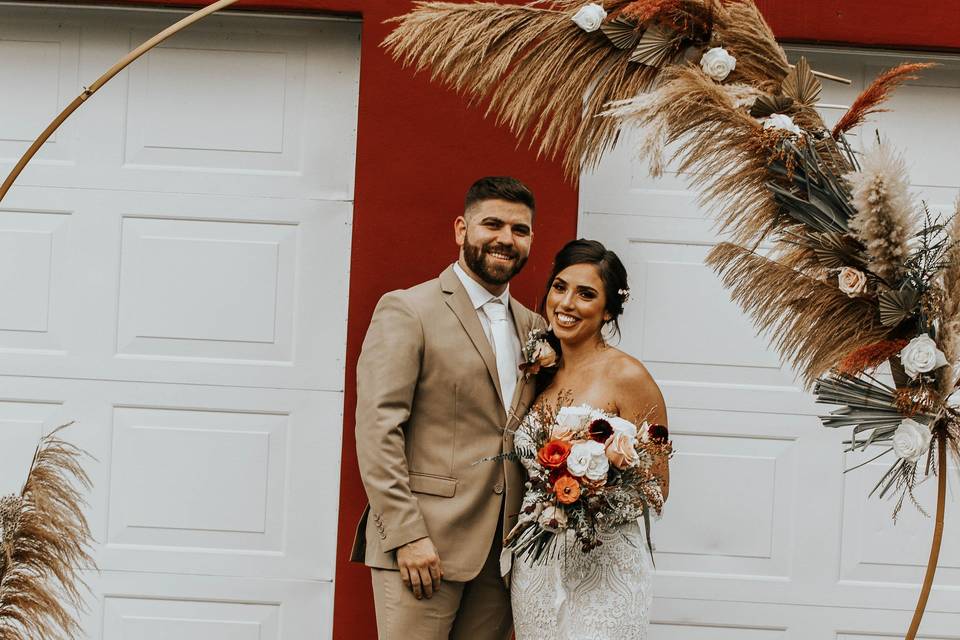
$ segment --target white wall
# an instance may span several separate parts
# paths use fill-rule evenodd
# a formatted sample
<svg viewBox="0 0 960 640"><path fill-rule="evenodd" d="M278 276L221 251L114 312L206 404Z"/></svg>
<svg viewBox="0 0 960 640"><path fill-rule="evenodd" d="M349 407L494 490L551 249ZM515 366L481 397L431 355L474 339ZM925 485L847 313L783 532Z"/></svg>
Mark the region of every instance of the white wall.
<svg viewBox="0 0 960 640"><path fill-rule="evenodd" d="M664 517L654 528L658 569L653 634L655 640L859 640L903 637L912 615L929 551L933 522L906 505L896 527L889 518L894 504L866 497L890 461L884 459L847 475L842 472L866 457L846 455L840 442L849 434L826 431L815 416L826 409L814 404L724 291L715 275L701 263L711 246L721 240L677 174L669 172L660 180L651 179L626 142L608 156L599 171L582 178L579 235L599 239L620 254L630 273L632 293L624 322L622 347L645 362L665 391L676 452L671 473L671 496ZM960 59L934 56L944 66L902 89L889 105L894 109L861 129L857 145L872 141L876 127L907 152L914 186L935 209L950 210L960 184L956 153L960 143ZM922 638L957 638L960 621L960 504L953 500L947 508L946 537ZM847 106L873 76L902 60L927 60L928 56L821 49L791 49L790 58L806 54L814 68L853 79L852 87L825 82L823 103ZM935 507L935 487L931 482L919 491L926 505ZM822 109L831 125L844 110Z"/></svg>
<svg viewBox="0 0 960 640"><path fill-rule="evenodd" d="M89 576L95 594L84 622L87 637L108 640L288 640L331 637L359 62L359 23L341 20L215 15L146 55L87 102L44 147L0 209L0 494L18 490L39 436L69 419L78 422L62 435L97 457L87 465L94 483L88 511L102 574ZM5 172L56 112L130 49L179 18L183 13L1 6L0 28L0 170Z"/></svg>

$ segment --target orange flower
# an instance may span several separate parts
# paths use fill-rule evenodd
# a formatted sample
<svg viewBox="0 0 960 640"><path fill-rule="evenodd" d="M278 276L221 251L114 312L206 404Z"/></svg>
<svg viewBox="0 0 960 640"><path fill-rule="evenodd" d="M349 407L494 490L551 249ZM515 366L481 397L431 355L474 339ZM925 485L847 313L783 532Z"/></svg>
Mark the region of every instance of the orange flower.
<svg viewBox="0 0 960 640"><path fill-rule="evenodd" d="M541 465L548 469L555 469L561 467L565 462L570 452L571 447L570 443L560 440L555 439L547 442L538 452L538 459Z"/></svg>
<svg viewBox="0 0 960 640"><path fill-rule="evenodd" d="M557 497L558 502L566 505L574 503L579 499L581 492L580 484L571 475L563 475L554 483L554 491Z"/></svg>

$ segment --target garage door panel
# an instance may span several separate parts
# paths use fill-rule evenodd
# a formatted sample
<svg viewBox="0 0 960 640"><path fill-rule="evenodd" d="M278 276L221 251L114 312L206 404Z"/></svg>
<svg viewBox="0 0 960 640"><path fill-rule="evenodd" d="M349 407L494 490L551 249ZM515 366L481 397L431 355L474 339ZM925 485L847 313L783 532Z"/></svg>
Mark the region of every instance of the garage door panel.
<svg viewBox="0 0 960 640"><path fill-rule="evenodd" d="M102 596L84 617L84 629L87 637L103 640L168 640L172 638L187 640L242 640L248 638L259 640L312 640L331 636L332 628L333 589L330 582L289 582L264 579L204 576L140 575L106 570L98 575L91 575L89 581Z"/></svg>
<svg viewBox="0 0 960 640"><path fill-rule="evenodd" d="M64 300L57 294L65 284L69 268L67 251L69 242L70 212L60 211L22 210L6 208L0 210L0 297L5 301L0 310L0 351L19 352L60 352L64 346L65 336Z"/></svg>
<svg viewBox="0 0 960 640"><path fill-rule="evenodd" d="M342 390L350 242L352 203L338 201L242 199L113 191L19 188L0 215L0 243L18 247L0 259L15 262L12 270L0 275L0 290L21 304L0 313L0 349L6 352L0 371L11 374ZM55 209L69 204L77 208L69 215Z"/></svg>
<svg viewBox="0 0 960 640"><path fill-rule="evenodd" d="M26 19L14 19L0 24L0 58L4 63L0 68L0 86L16 87L16 99L0 101L0 162L13 163L21 155L26 143L32 142L61 109L67 105L77 93L80 41L81 30L77 25L52 23ZM52 136L33 161L36 166L68 167L73 165L76 151L75 128L69 122Z"/></svg>
<svg viewBox="0 0 960 640"><path fill-rule="evenodd" d="M225 387L59 379L3 377L4 401L0 402L0 432L6 449L20 453L21 463L6 464L0 476L0 491L18 491L38 438L69 419L77 421L62 436L94 456L85 464L93 482L87 514L97 545L95 559L103 570L333 580L337 527L338 488L343 396L338 392L233 389Z"/></svg>

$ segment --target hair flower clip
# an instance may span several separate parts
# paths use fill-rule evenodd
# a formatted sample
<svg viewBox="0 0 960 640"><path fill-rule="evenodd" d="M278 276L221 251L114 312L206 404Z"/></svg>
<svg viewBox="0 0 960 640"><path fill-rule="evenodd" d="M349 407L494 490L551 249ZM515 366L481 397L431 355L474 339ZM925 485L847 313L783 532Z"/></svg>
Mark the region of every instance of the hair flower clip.
<svg viewBox="0 0 960 640"><path fill-rule="evenodd" d="M630 293L630 289L628 288L618 289L618 293L622 299L622 303L626 303L629 299Z"/></svg>

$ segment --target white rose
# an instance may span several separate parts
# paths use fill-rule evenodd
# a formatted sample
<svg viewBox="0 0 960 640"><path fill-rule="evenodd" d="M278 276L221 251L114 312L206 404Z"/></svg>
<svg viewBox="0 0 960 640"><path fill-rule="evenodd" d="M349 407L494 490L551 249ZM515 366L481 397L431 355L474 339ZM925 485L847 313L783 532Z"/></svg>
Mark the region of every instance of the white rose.
<svg viewBox="0 0 960 640"><path fill-rule="evenodd" d="M638 431L636 425L629 421L618 416L615 416L607 419L613 429L614 434L622 433L632 440L636 439Z"/></svg>
<svg viewBox="0 0 960 640"><path fill-rule="evenodd" d="M580 8L572 19L580 28L587 32L593 32L600 28L607 14L601 5L594 3L590 3Z"/></svg>
<svg viewBox="0 0 960 640"><path fill-rule="evenodd" d="M908 376L914 378L920 373L926 373L948 364L943 352L937 348L936 343L926 333L914 338L904 347L899 356L902 364Z"/></svg>
<svg viewBox="0 0 960 640"><path fill-rule="evenodd" d="M549 531L555 531L566 527L567 521L567 515L564 509L551 505L543 509L539 516L539 524L545 529Z"/></svg>
<svg viewBox="0 0 960 640"><path fill-rule="evenodd" d="M609 468L609 462L607 458L604 445L592 440L574 444L567 459L567 468L571 475L578 477L584 477L594 481L605 479Z"/></svg>
<svg viewBox="0 0 960 640"><path fill-rule="evenodd" d="M859 294L864 292L866 287L867 281L866 275L862 272L852 267L843 267L838 274L838 281L839 289L850 297L855 297Z"/></svg>
<svg viewBox="0 0 960 640"><path fill-rule="evenodd" d="M932 433L929 427L910 419L904 419L895 431L892 442L894 450L897 456L909 462L915 462L927 452L932 438Z"/></svg>
<svg viewBox="0 0 960 640"><path fill-rule="evenodd" d="M784 114L773 114L765 119L763 125L764 129L778 129L785 130L795 135L801 135L802 131L793 121L791 117Z"/></svg>
<svg viewBox="0 0 960 640"><path fill-rule="evenodd" d="M700 59L700 65L705 74L718 82L723 81L736 68L736 59L731 55L722 47L710 48Z"/></svg>
<svg viewBox="0 0 960 640"><path fill-rule="evenodd" d="M587 424L593 421L594 415L601 417L596 410L584 404L577 407L563 407L557 413L557 424L566 429L572 429L575 431L586 428Z"/></svg>

